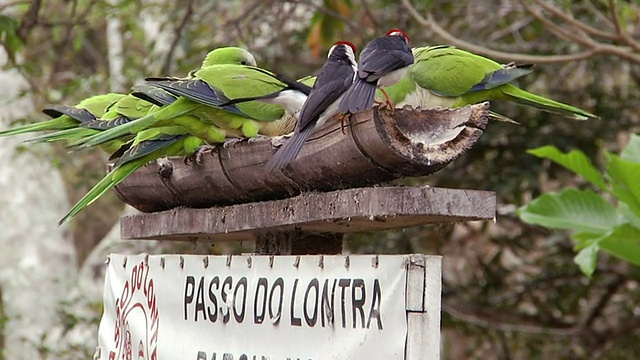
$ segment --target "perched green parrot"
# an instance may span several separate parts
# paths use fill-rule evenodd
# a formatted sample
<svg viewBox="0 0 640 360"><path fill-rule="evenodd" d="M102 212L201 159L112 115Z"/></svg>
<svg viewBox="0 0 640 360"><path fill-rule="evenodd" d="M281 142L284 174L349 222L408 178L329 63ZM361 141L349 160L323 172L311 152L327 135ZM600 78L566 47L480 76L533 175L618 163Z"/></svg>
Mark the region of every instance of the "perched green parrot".
<svg viewBox="0 0 640 360"><path fill-rule="evenodd" d="M208 53L202 63L200 69L214 65L227 64L231 64L251 66L257 66L254 56L251 53L244 49L236 47L223 47L212 50ZM192 77L197 70L190 72L190 77Z"/></svg>
<svg viewBox="0 0 640 360"><path fill-rule="evenodd" d="M60 222L60 224L70 220L83 209L91 204L110 189L115 186L136 170L149 162L164 156L193 156L204 142L201 138L189 134L187 128L177 125L170 126L156 127L138 130L134 139L113 153L111 159L117 158L114 169L92 188L83 198L78 201ZM161 106L172 104L176 100L176 96L158 87L147 85L133 87L132 95L147 101L153 105L148 113L153 113L162 110ZM226 63L238 65L246 64L255 65L252 55L244 50L236 48L232 51L216 49L207 56L202 65L215 66ZM131 112L136 108L135 103L123 104L121 109L115 109L115 114L133 116ZM94 124L96 130L107 130L124 126L120 124L112 128L112 122L97 120ZM225 135L224 131L211 124L204 124L211 129L219 129L220 135L207 140L221 143L225 141ZM181 122L200 122L200 120L187 114L179 116Z"/></svg>
<svg viewBox="0 0 640 360"><path fill-rule="evenodd" d="M112 105L125 96L125 94L111 93L93 96L83 100L77 106L52 105L45 108L43 112L53 118L53 119L11 128L0 131L0 136L8 136L34 132L43 131L52 131L68 129L77 127L79 123L86 121L95 120L95 117L102 117Z"/></svg>
<svg viewBox="0 0 640 360"><path fill-rule="evenodd" d="M194 73L192 78L181 79L173 78L148 78L147 84L156 86L179 97L174 103L150 113L146 116L135 121L108 130L87 139L78 145L82 147L94 146L130 133L136 133L147 128L178 125L182 126L192 135L196 136L207 142L218 142L218 139L212 139L208 131L212 124L223 129L232 136L250 138L259 134L270 136L282 135L290 132L296 125L290 121L291 117L284 116L286 112L295 115L299 112L307 96L301 88L284 82L271 72L253 66L235 65L213 65L201 69ZM260 100L252 100L230 105L230 101L239 98L255 98L260 96ZM191 115L199 121L185 120L183 115Z"/></svg>
<svg viewBox="0 0 640 360"><path fill-rule="evenodd" d="M87 110L95 116L94 120L82 122L53 133L36 137L29 141L55 141L64 140L72 142L78 141L100 132L142 117L162 106L170 104L174 101L176 97L160 89L144 85L133 87L134 93L127 95L122 95L118 102L114 101L108 106L107 111L94 112L92 108ZM212 50L208 53L202 63L202 67L222 64L255 65L255 60L252 54L246 50L236 47L223 47ZM107 151L119 148L122 143L117 141L107 146ZM224 131L209 130L220 139L224 139Z"/></svg>
<svg viewBox="0 0 640 360"><path fill-rule="evenodd" d="M532 65L502 65L490 59L447 45L413 48L415 62L409 69L405 77L396 84L385 89L394 103L411 105L415 107L429 108L438 106L454 108L486 101L505 100L535 107L542 110L579 120L584 120L598 117L586 111L528 92L511 84L512 81L532 72Z"/></svg>
<svg viewBox="0 0 640 360"><path fill-rule="evenodd" d="M125 179L129 175L149 162L165 156L190 156L196 153L198 148L205 143L201 139L187 134L185 129L179 126L159 127L142 131L138 133L128 149L122 154L114 164L114 168L80 199L59 222L59 226L72 219L82 210L93 203L100 197Z"/></svg>
<svg viewBox="0 0 640 360"><path fill-rule="evenodd" d="M143 116L156 107L171 104L176 98L172 95L157 88L145 86L134 86L134 92L138 94L145 94L143 99L132 93L125 96L110 106L107 110L101 117L97 117L85 110L87 114L86 118L74 127L45 134L26 140L29 142L50 142L63 140L69 142L79 141L83 139L96 134L107 129L121 125ZM120 148L127 141L132 137L129 135L125 137L107 142L100 145L106 153L112 153Z"/></svg>
<svg viewBox="0 0 640 360"><path fill-rule="evenodd" d="M155 97L149 96L149 100L144 100L130 94L124 96L119 100L110 106L104 114L98 117L84 108L82 114L86 115L74 127L52 132L29 139L27 142L50 142L63 140L69 142L77 141L93 135L105 130L111 128L124 124L147 114L152 107L167 105L175 101L175 97L167 93L162 96L155 96L159 89L152 89ZM111 140L100 145L103 150L110 154L117 150L126 142L131 139L131 136ZM56 106L60 109L64 106Z"/></svg>

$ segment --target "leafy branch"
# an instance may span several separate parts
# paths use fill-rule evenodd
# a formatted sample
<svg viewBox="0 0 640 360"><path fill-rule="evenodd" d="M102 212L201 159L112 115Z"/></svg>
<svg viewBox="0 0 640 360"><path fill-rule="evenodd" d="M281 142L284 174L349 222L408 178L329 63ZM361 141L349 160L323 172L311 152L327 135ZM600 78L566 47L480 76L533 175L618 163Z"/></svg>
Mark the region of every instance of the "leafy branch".
<svg viewBox="0 0 640 360"><path fill-rule="evenodd" d="M601 250L636 265L640 265L640 183L636 180L640 178L640 136L634 134L620 156L607 152L605 157L607 162L606 170L603 175L581 151L575 150L568 153L563 153L553 146L546 146L528 151L532 155L552 161L578 174L596 188L598 192L568 188L558 193L553 192L544 194L518 210L518 214L523 221L555 229L564 229L572 231L572 239L577 243L574 249L578 252L574 259L585 275L591 276L595 270L599 251ZM614 203L607 199L617 199Z"/></svg>

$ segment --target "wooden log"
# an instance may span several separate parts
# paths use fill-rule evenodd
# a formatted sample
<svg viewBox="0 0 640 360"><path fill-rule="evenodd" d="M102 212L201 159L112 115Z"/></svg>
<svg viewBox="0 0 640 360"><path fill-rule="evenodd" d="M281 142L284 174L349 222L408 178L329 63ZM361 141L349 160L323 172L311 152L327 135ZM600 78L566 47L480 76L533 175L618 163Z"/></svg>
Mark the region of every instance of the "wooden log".
<svg viewBox="0 0 640 360"><path fill-rule="evenodd" d="M427 186L417 187L394 186L361 188L323 192L304 193L292 198L203 209L179 208L153 213L124 216L121 220L121 238L126 239L145 239L222 242L231 241L254 240L266 234L276 234L275 244L279 249L271 249L265 244L259 246L266 253L294 253L288 244L297 241L292 235L290 242L283 238L293 233L304 234L342 234L402 228L432 223L495 219L496 199L494 192L437 188ZM325 249L320 252L332 252Z"/></svg>
<svg viewBox="0 0 640 360"><path fill-rule="evenodd" d="M133 174L115 189L123 201L144 212L159 211L178 207L203 208L291 197L306 191L326 191L374 185L402 177L430 175L440 169L469 149L482 134L487 122L488 102L458 109L440 109L418 110L407 107L392 111L375 107L371 110L352 115L343 135L340 123L331 123L313 135L305 144L298 158L282 171L266 172L263 166L277 149L278 138L238 142L228 146L215 147L210 153L205 153L200 163L186 164L182 158L171 158L151 163Z"/></svg>

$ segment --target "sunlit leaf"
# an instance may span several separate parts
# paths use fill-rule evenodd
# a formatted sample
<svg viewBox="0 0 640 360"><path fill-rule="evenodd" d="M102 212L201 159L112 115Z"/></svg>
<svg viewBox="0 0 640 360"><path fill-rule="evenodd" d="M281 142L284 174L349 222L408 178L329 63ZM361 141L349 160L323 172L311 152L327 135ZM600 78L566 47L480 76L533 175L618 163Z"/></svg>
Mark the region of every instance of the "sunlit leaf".
<svg viewBox="0 0 640 360"><path fill-rule="evenodd" d="M622 202L621 201L618 205L618 211L625 219L628 223L640 229L640 215L636 214L626 203Z"/></svg>
<svg viewBox="0 0 640 360"><path fill-rule="evenodd" d="M572 233L571 237L576 243L573 250L577 251L583 249L591 245L606 236L608 234L598 233L581 232L577 232L573 234Z"/></svg>
<svg viewBox="0 0 640 360"><path fill-rule="evenodd" d="M595 270L597 262L598 250L598 244L593 244L579 251L574 258L574 262L578 265L580 269L586 276L591 277Z"/></svg>
<svg viewBox="0 0 640 360"><path fill-rule="evenodd" d="M606 184L600 172L585 155L584 153L578 150L573 150L568 153L564 153L555 147L553 146L543 146L543 147L527 150L528 153L541 158L546 158L580 175L588 181L602 190L606 190Z"/></svg>
<svg viewBox="0 0 640 360"><path fill-rule="evenodd" d="M601 249L617 257L637 265L640 265L640 228L637 228L629 224L622 224L614 229L612 233L599 241L598 244Z"/></svg>
<svg viewBox="0 0 640 360"><path fill-rule="evenodd" d="M633 162L640 163L640 135L632 134L628 143L623 151L621 152L620 157L625 160Z"/></svg>
<svg viewBox="0 0 640 360"><path fill-rule="evenodd" d="M627 204L629 207L636 215L640 216L640 163L625 160L615 155L610 155L609 164L607 170L607 174L614 191L615 196L621 201Z"/></svg>
<svg viewBox="0 0 640 360"><path fill-rule="evenodd" d="M523 221L551 228L562 229L568 229L580 232L585 232L597 234L603 234L611 230L619 221L619 217L614 206L592 191L584 191L570 188L558 193L551 193L545 194L518 209L517 213Z"/></svg>

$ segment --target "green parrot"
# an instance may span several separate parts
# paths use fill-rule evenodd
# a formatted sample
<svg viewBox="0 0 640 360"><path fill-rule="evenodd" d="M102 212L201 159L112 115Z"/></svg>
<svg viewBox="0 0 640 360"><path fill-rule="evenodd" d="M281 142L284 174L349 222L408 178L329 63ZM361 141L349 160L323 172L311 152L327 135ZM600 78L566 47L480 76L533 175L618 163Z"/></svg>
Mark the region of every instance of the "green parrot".
<svg viewBox="0 0 640 360"><path fill-rule="evenodd" d="M503 65L484 57L447 45L412 48L415 59L404 78L394 85L385 89L395 104L408 104L415 107L429 108L438 106L454 108L486 101L505 100L535 107L544 111L561 114L566 117L581 120L598 117L581 109L565 104L522 90L510 82L532 72L532 65L517 65L511 64ZM494 117L511 120L493 112Z"/></svg>
<svg viewBox="0 0 640 360"><path fill-rule="evenodd" d="M74 127L45 134L26 140L28 142L50 142L64 140L68 142L78 141L101 132L101 131L121 125L143 116L156 107L170 104L176 100L174 96L159 89L146 86L136 86L133 91L138 94L145 93L144 99L133 95L134 93L123 96L120 100L111 105L103 115L99 118L85 110L88 116ZM103 150L110 154L119 149L126 141L130 140L131 136L129 136L107 142L100 145Z"/></svg>
<svg viewBox="0 0 640 360"><path fill-rule="evenodd" d="M134 92L138 95L110 94L94 96L83 101L75 107L83 109L74 111L69 106L59 105L54 105L44 110L46 114L57 117L62 115L61 111L71 113L67 116L75 116L77 121L71 121L65 117L61 120L43 122L5 131L9 135L16 133L46 130L66 130L48 135L39 136L29 141L39 141L78 140L101 131L143 116L148 114L153 106L162 106L172 103L176 97L159 89L143 85L134 87ZM255 65L255 59L248 51L237 47L223 47L212 50L208 53L202 63L202 67L223 64L239 64ZM140 101L139 94L149 94L142 97L144 101ZM109 120L104 122L100 120Z"/></svg>
<svg viewBox="0 0 640 360"><path fill-rule="evenodd" d="M151 101L141 99L129 93L110 106L107 110L101 117L97 117L87 110L84 111L85 117L74 127L45 134L26 140L28 142L50 142L64 140L68 142L77 141L93 135L110 128L118 126L143 116L147 114L153 106L163 106L169 104L176 99L169 94L165 94L164 97L157 97ZM111 140L100 145L103 150L110 154L119 149L126 141L130 140L131 136ZM153 89L155 94L157 89Z"/></svg>
<svg viewBox="0 0 640 360"><path fill-rule="evenodd" d="M7 129L0 131L0 136L8 136L34 132L43 131L52 131L68 129L77 127L79 123L87 121L94 120L96 116L101 117L106 113L107 109L119 100L123 98L126 94L111 93L93 96L85 99L75 106L53 105L47 107L42 111L53 118L49 120L20 126Z"/></svg>
<svg viewBox="0 0 640 360"><path fill-rule="evenodd" d="M72 142L77 142L103 131L142 117L153 111L157 111L158 108L172 103L176 97L158 88L146 85L133 86L133 92L123 97L109 107L107 111L99 114L91 121L86 121L76 127L40 136L29 140L36 142L66 140ZM255 60L252 54L242 48L234 47L221 47L209 52L202 63L202 67L221 64L244 64L255 65ZM111 153L116 150L122 145L122 141L118 141L114 140L101 145L107 152ZM209 139L222 140L226 137L222 130L211 128L208 133L214 134Z"/></svg>
<svg viewBox="0 0 640 360"><path fill-rule="evenodd" d="M185 129L179 126L172 126L168 127L159 127L138 132L131 143L124 146L127 148L114 164L114 168L80 199L59 222L59 226L72 219L82 210L93 203L101 196L124 180L129 175L149 162L165 156L192 156L204 142L199 138L187 134Z"/></svg>
<svg viewBox="0 0 640 360"><path fill-rule="evenodd" d="M114 169L110 172L76 203L60 222L60 224L67 222L109 190L121 182L132 173L149 162L164 156L193 156L205 142L201 138L191 135L186 128L178 125L155 127L136 132L135 138L113 153L110 160L117 159L114 164ZM150 108L149 113L153 113L161 110L161 106L171 105L177 97L159 87L147 85L135 86L131 95L155 105ZM202 65L216 66L225 62L238 65L246 64L255 65L252 55L244 50L238 51L222 51L218 49L209 54ZM128 122L120 121L103 121L99 119L93 123L96 131L105 131L123 126ZM116 109L115 114L133 116L131 112L136 109L135 103L121 104L124 108ZM187 114L179 117L185 122L201 122L196 118ZM221 134L212 141L221 143L225 141L224 131L220 129ZM217 128L210 124L205 124L208 128ZM114 122L120 123L113 126Z"/></svg>
<svg viewBox="0 0 640 360"><path fill-rule="evenodd" d="M94 146L119 137L153 127L172 126L176 125L184 127L190 134L198 137L209 143L216 143L219 139L212 139L208 132L212 125L223 129L230 135L238 137L251 138L260 134L268 136L282 135L292 131L295 126L295 117L284 116L287 112L295 116L300 110L307 96L304 91L309 87L297 86L283 81L271 72L251 66L229 64L208 66L193 73L193 78L180 79L174 78L148 78L147 84L156 86L179 97L174 103L150 113L145 117L100 133L76 144L82 147ZM240 98L256 98L260 96L260 100L252 100L231 104L229 101ZM183 115L190 115L198 119L189 118L185 119Z"/></svg>

